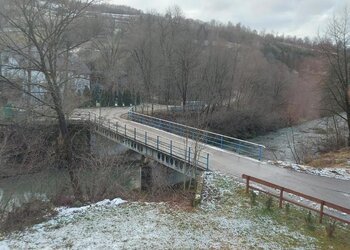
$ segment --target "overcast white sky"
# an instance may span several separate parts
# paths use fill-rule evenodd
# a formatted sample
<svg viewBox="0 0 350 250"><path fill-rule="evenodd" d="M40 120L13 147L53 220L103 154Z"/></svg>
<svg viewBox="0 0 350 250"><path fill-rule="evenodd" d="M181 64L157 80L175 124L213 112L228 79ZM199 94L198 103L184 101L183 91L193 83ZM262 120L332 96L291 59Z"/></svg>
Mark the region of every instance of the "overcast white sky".
<svg viewBox="0 0 350 250"><path fill-rule="evenodd" d="M259 31L264 29L269 32L278 32L279 34L294 35L301 37L307 36L314 37L317 33L318 29L322 30L326 23L327 19L332 16L334 12L340 12L347 4L350 9L350 0L175 0L106 0L111 3L130 6L143 11L155 10L160 13L164 13L168 7L176 5L180 6L187 18L199 19L205 21L209 21L214 19L224 23L230 21L235 24L239 22L251 28Z"/></svg>

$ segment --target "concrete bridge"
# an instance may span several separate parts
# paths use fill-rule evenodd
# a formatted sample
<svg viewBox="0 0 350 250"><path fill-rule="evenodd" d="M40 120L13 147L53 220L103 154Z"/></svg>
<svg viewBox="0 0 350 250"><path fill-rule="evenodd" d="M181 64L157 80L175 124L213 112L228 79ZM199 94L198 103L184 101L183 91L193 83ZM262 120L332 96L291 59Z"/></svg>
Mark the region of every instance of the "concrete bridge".
<svg viewBox="0 0 350 250"><path fill-rule="evenodd" d="M231 144L236 146L231 150L224 147L220 147L222 138L218 137L212 141L207 142L203 134L191 136L185 133L170 133L168 129L157 126L146 120L147 116L135 116L135 113L130 113L130 108L103 108L101 109L83 109L77 110L72 117L74 119L80 119L92 122L97 133L123 144L130 148L156 160L173 169L189 176L193 176L195 169L200 171L208 169L239 178L244 174L254 176L287 188L292 189L304 194L336 204L345 208L350 209L350 181L341 180L302 173L287 169L277 167L261 160L263 147L260 145L251 145L250 149L244 154L240 154L239 150L243 150L249 146L234 142Z"/></svg>

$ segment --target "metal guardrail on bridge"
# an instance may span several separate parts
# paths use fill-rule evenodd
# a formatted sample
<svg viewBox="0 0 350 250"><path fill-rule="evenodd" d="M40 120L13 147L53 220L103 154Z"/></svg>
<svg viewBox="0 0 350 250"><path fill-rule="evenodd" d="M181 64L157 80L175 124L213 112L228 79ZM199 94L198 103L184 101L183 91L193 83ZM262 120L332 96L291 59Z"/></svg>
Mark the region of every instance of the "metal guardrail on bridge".
<svg viewBox="0 0 350 250"><path fill-rule="evenodd" d="M183 163L205 170L209 170L209 153L202 150L195 150L195 145L188 145L171 140L149 132L126 124L121 124L117 122L112 122L108 119L106 120L91 112L84 113L75 113L71 118L71 120L79 120L88 121L95 126L95 130L107 137L117 140L118 136L122 137L122 141L128 140L132 149L147 155L147 150L144 151L142 148L138 148L137 145L140 145L158 152L157 158L160 162L164 161L168 165L175 166L176 168L183 169Z"/></svg>
<svg viewBox="0 0 350 250"><path fill-rule="evenodd" d="M239 154L247 156L255 159L262 160L265 146L247 141L223 135L203 130L170 121L161 119L146 115L138 113L136 113L133 106L128 113L129 120L153 127L175 134L179 135L185 138L189 138L196 141L211 145L227 150L235 152Z"/></svg>

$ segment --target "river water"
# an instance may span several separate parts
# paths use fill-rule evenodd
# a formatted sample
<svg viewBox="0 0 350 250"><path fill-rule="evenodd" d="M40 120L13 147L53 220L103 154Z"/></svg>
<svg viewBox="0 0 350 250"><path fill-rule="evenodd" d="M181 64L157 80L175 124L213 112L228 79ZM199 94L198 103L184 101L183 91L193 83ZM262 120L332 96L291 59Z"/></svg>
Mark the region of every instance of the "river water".
<svg viewBox="0 0 350 250"><path fill-rule="evenodd" d="M28 201L35 197L35 198L46 199L57 191L64 188L69 186L69 177L67 171L63 170L55 169L49 169L37 173L27 174L14 177L0 179L0 201L1 207L10 207L18 205L23 202Z"/></svg>
<svg viewBox="0 0 350 250"><path fill-rule="evenodd" d="M47 200L58 194L71 195L72 193L71 185L67 169L48 168L46 170L31 174L27 174L14 177L4 178L0 179L0 209L5 208L10 211L13 206L18 206L23 203L34 199ZM78 175L81 187L85 190L98 191L98 187L111 186L118 184L120 188L124 188L126 190L140 188L141 180L140 169L138 165L131 166L127 165L126 167L110 169L108 173L98 170L86 170Z"/></svg>
<svg viewBox="0 0 350 250"><path fill-rule="evenodd" d="M265 145L266 149L264 153L264 159L271 160L279 160L291 162L296 162L297 154L300 158L308 151L309 154L317 154L322 141L326 139L329 135L334 133L334 121L332 117L323 118L305 122L295 126L283 128L265 135L257 137L249 141L260 144ZM339 118L334 118L338 125L338 129L344 134L346 130L346 125L345 121Z"/></svg>

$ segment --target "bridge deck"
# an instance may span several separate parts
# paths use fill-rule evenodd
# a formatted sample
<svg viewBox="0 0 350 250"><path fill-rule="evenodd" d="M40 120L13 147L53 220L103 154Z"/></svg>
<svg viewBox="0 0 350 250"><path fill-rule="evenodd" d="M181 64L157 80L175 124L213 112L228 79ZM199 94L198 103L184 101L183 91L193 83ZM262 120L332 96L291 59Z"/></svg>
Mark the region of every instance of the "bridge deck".
<svg viewBox="0 0 350 250"><path fill-rule="evenodd" d="M240 178L244 174L254 176L297 191L350 209L350 181L336 179L301 173L295 171L274 166L270 164L242 156L232 152L201 143L202 150L210 154L210 169L214 171L218 171L225 174ZM184 145L185 141L183 137L173 134L145 125L124 119L122 115L128 113L128 108L102 108L101 110L97 109L85 109L77 111L79 112L92 112L98 115L101 111L101 116L105 119L110 119L111 122L117 122L123 127L126 123L128 127L135 128L140 131L147 131L150 135L158 135L173 141L174 144L180 145ZM189 140L187 145L194 145L195 141Z"/></svg>

